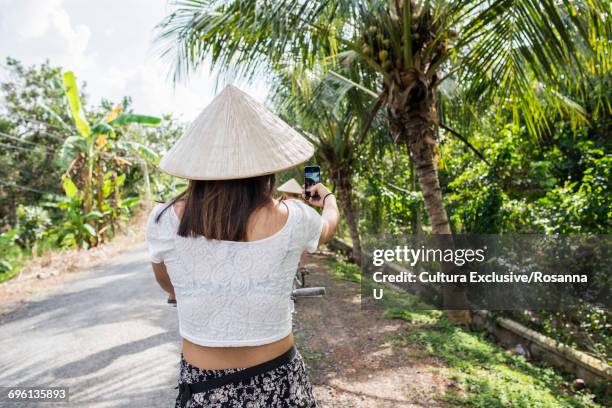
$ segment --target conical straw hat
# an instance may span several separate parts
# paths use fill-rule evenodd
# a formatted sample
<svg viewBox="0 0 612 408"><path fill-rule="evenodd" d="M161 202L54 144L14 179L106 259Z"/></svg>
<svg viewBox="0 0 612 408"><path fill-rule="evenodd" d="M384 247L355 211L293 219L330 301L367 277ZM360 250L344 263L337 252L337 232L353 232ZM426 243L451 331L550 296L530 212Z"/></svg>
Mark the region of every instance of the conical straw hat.
<svg viewBox="0 0 612 408"><path fill-rule="evenodd" d="M290 193L293 194L300 194L302 193L302 189L298 182L294 179L292 178L280 186L277 190L280 192Z"/></svg>
<svg viewBox="0 0 612 408"><path fill-rule="evenodd" d="M215 180L247 178L282 171L302 163L309 159L314 153L314 146L295 130L278 117L238 88L228 85L200 114L191 124L182 136L162 159L159 166L163 171L178 177L195 180Z"/></svg>

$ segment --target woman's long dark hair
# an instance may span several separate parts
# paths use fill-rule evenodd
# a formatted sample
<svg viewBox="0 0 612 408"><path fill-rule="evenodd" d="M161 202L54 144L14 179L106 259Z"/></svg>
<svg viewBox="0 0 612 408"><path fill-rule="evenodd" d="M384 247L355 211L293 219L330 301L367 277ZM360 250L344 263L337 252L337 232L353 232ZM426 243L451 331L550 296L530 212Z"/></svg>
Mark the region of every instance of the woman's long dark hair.
<svg viewBox="0 0 612 408"><path fill-rule="evenodd" d="M178 230L178 235L185 237L196 237L203 236L209 239L235 241L246 241L247 223L249 217L254 211L271 202L274 190L275 177L274 174L243 179L219 180L190 180L187 190L176 197L161 211L156 220L158 222L163 213L178 201L185 201L185 206Z"/></svg>

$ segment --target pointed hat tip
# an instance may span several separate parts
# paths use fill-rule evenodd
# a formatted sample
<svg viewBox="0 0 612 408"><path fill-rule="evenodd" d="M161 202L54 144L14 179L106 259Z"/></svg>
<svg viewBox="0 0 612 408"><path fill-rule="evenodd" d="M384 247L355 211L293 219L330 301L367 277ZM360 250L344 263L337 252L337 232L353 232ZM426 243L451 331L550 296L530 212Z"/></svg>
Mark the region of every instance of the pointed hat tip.
<svg viewBox="0 0 612 408"><path fill-rule="evenodd" d="M249 94L236 86L232 84L227 84L223 89L217 96L218 98L222 95L232 95L231 97L241 96L244 97L252 98Z"/></svg>
<svg viewBox="0 0 612 408"><path fill-rule="evenodd" d="M222 93L228 91L238 91L243 92L241 89L236 86L232 84L227 84L222 91Z"/></svg>

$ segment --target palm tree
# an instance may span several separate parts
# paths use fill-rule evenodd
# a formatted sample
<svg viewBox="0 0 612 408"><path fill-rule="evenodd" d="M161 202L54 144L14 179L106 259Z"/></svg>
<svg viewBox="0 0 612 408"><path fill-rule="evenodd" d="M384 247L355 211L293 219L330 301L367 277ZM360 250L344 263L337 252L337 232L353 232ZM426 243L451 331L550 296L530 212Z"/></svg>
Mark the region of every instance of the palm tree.
<svg viewBox="0 0 612 408"><path fill-rule="evenodd" d="M291 76L284 73L279 74L279 80L274 84L272 100L278 112L290 123L300 130L316 147L315 154L317 162L324 164L339 198L344 216L347 223L352 243L352 260L361 266L362 250L358 222L359 218L354 193L354 171L368 146L365 142L366 133L364 129L367 125L363 119L369 106L363 95L351 87L342 91L333 86L333 78L325 77L321 80L315 75L305 75L297 85L292 83Z"/></svg>
<svg viewBox="0 0 612 408"><path fill-rule="evenodd" d="M372 115L383 108L394 141L409 148L434 234L451 234L435 163L439 119L438 98L440 84L451 77L465 89L466 101L484 112L491 103L509 106L526 124L532 134L540 134L548 129L547 112L551 110L571 115L578 120L586 119L580 107L554 89L563 79L562 67L578 62L573 57L574 37L591 45L591 33L585 27L591 19L597 21L608 36L611 31L609 5L603 1L539 0L386 0L181 0L160 25L159 41L165 44L162 55L174 62L174 79L178 80L210 60L212 67L250 77L275 72L291 63L296 77L308 70L328 71L365 92L373 92ZM366 89L360 81L373 77L377 78L375 89ZM350 77L344 77L337 72L340 65L352 67ZM599 60L610 57L608 41L606 53L598 50Z"/></svg>

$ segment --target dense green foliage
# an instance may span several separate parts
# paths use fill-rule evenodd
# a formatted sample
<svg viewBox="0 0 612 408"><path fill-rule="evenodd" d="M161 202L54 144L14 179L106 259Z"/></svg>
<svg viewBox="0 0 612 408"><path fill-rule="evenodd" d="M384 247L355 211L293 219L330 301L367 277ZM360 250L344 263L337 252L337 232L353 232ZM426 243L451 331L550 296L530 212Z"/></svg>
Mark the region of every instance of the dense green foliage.
<svg viewBox="0 0 612 408"><path fill-rule="evenodd" d="M612 139L611 71L612 17L608 3L597 1L492 2L485 8L476 1L314 1L194 0L180 3L162 24L160 38L167 43L166 55L175 56L177 78L200 66L209 57L215 68L251 76L265 73L271 88L270 106L316 143L323 177L342 198L345 223L341 233L355 242L370 234L419 234L447 230L456 233L483 233L608 234L612 232ZM6 68L9 80L1 84L0 137L0 282L14 275L25 258L49 248L90 247L114 236L142 197L166 199L184 187L184 183L154 171L159 153L166 149L179 134L181 125L168 116L162 120L133 114L130 99L91 106L73 74L47 64L27 68L8 58ZM560 404L580 406L582 397L564 398L555 391L557 375L537 370L490 347L482 338L451 327L436 315L415 314L405 309L388 311L391 315L427 325L421 335L408 340L439 350L454 368L466 371L459 379L469 394L454 402L476 406L500 406L512 401L519 406ZM568 312L516 312L509 315L542 332L608 361L612 355L612 319L609 311L589 304ZM353 265L332 260L331 269L344 279L359 280ZM464 367L456 356L474 363ZM539 380L521 377L527 371Z"/></svg>
<svg viewBox="0 0 612 408"><path fill-rule="evenodd" d="M3 224L0 239L0 282L14 276L27 258L53 248L91 247L111 238L123 227L142 197L149 198L168 188L162 180L152 176L160 152L166 149L180 133L182 126L169 115L161 119L132 113L130 98L126 97L117 105L103 99L99 106L90 106L84 93L79 91L75 76L47 63L26 68L16 60L8 58L5 66L8 80L0 85L3 104L0 115L0 220Z"/></svg>
<svg viewBox="0 0 612 408"><path fill-rule="evenodd" d="M62 194L60 178L63 169L56 163L55 154L60 148L64 138L61 129L57 128L51 119L52 112L61 116L64 121L70 120L68 114L61 90L56 89L52 83L60 79L61 70L46 63L39 66L26 68L17 61L9 58L6 62L7 81L0 84L0 91L2 95L2 106L0 112L0 184L0 222L12 224L16 221L16 209L21 204L30 205L41 200L41 194L48 193Z"/></svg>

